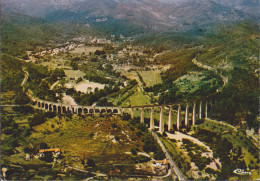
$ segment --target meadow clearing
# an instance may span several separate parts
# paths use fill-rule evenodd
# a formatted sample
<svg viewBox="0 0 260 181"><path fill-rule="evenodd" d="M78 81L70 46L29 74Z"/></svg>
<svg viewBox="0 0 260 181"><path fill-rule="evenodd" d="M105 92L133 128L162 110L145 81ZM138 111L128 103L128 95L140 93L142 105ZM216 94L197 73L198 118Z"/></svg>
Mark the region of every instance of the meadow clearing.
<svg viewBox="0 0 260 181"><path fill-rule="evenodd" d="M78 47L71 51L71 53L78 54L86 53L85 54L93 53L97 50L103 50L103 47L93 46L84 46L82 47Z"/></svg>
<svg viewBox="0 0 260 181"><path fill-rule="evenodd" d="M162 82L160 74L162 72L158 70L156 71L139 71L139 72L147 86L149 87Z"/></svg>

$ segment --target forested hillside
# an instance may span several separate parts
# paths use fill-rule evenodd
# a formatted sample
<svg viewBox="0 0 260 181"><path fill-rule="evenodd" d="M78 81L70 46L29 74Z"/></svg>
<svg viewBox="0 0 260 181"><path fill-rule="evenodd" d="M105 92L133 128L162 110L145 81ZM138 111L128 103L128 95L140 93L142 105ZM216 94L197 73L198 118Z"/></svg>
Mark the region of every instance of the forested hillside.
<svg viewBox="0 0 260 181"><path fill-rule="evenodd" d="M22 70L22 62L16 58L13 57L9 55L3 54L1 56L1 90L2 92L13 91L19 91L21 87L20 86L24 76Z"/></svg>
<svg viewBox="0 0 260 181"><path fill-rule="evenodd" d="M39 19L29 17L17 14L2 12L2 19L1 26L2 24L1 33L1 63L2 67L1 76L1 89L2 93L1 96L2 102L10 103L14 103L17 95L21 95L22 90L21 83L24 77L24 73L22 70L22 65L26 63L22 60L26 60L28 58L26 52L27 51L36 49L36 47L46 47L51 45L50 39L51 41L55 35L56 37L59 33L55 31L55 27L51 25L45 23Z"/></svg>
<svg viewBox="0 0 260 181"><path fill-rule="evenodd" d="M60 33L56 31L55 27L48 24L39 19L29 17L17 14L2 12L2 27L1 31L2 43L2 53L20 57L26 59L26 51L33 50L38 46L43 46L45 45L56 36Z"/></svg>
<svg viewBox="0 0 260 181"><path fill-rule="evenodd" d="M221 42L216 43L214 46L207 46L196 56L197 60L207 65L214 67L229 79L227 86L224 89L216 98L216 103L214 107L214 116L218 119L227 121L235 125L240 124L240 121L246 120L250 128L253 124L255 129L258 129L258 122L255 120L258 115L258 105L259 85L257 69L259 68L259 32L258 25L252 22L244 22L228 27L223 27L219 29L223 32L221 36L222 37Z"/></svg>
<svg viewBox="0 0 260 181"><path fill-rule="evenodd" d="M259 131L259 44L260 36L258 19L260 14L253 11L259 3L255 0L204 0L198 1L188 0L20 0L3 0L1 14L1 105L2 125L1 130L2 170L3 180L112 180L159 180L251 180L259 178L259 144L257 138ZM242 175L235 174L234 169L247 171Z"/></svg>
<svg viewBox="0 0 260 181"><path fill-rule="evenodd" d="M249 19L258 18L259 13L255 12L257 6L259 6L259 2L252 0L247 0L247 3L241 3L241 1L237 3L224 0L220 3L217 1L212 1L205 0L201 1L187 0L183 1L139 0L87 0L47 0L43 1L39 0L23 0L22 2L19 0L3 0L3 9L21 13L35 17L39 17L56 22L85 23L92 25L99 23L100 25L113 24L109 27L117 27L120 23L117 22L125 22L128 27L138 26L139 27L145 28L146 31L151 30L156 31L179 30L192 29L198 26L210 23L239 21Z"/></svg>
<svg viewBox="0 0 260 181"><path fill-rule="evenodd" d="M9 54L14 56L18 56L21 58L26 59L26 51L34 50L38 47L51 47L59 43L64 43L78 36L83 35L102 35L102 33L90 27L86 27L83 25L72 24L60 23L49 23L39 18L35 18L19 14L12 13L3 11L1 15L1 39L2 45L1 49L2 53Z"/></svg>
<svg viewBox="0 0 260 181"><path fill-rule="evenodd" d="M246 120L248 125L258 129L258 123L256 119L258 113L257 108L259 85L258 79L259 61L259 32L257 23L249 21L227 24L210 25L195 29L191 31L161 34L156 36L150 35L144 37L136 40L135 43L150 47L159 51L165 51L161 55L155 58L156 64L172 64L169 69L161 73L163 83L145 89L148 91L152 91L156 94L161 92L159 101L162 103L168 103L188 99L194 99L207 96L210 92L214 93L223 83L219 80L209 79L213 75L206 73L207 81L205 78L198 83L199 76L194 75L185 76L186 74L206 71L193 63L192 59L196 58L196 60L204 65L212 67L212 70L207 72L215 72L213 77L218 77L218 75L223 75L229 80L221 93L214 96L215 103L213 109L211 117L215 118L219 120L223 120L235 125L241 124L241 120ZM185 87L177 82L187 81ZM197 86L201 88L198 91Z"/></svg>

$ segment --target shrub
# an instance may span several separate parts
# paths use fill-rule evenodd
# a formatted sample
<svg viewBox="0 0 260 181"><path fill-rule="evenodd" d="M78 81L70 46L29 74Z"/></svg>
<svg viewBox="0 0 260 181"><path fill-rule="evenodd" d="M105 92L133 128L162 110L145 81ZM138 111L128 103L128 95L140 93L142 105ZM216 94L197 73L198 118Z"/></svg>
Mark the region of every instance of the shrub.
<svg viewBox="0 0 260 181"><path fill-rule="evenodd" d="M115 136L115 140L118 141L121 139L117 136Z"/></svg>
<svg viewBox="0 0 260 181"><path fill-rule="evenodd" d="M30 98L23 92L18 92L16 95L15 100L15 104L21 104L19 105L26 104L30 103Z"/></svg>
<svg viewBox="0 0 260 181"><path fill-rule="evenodd" d="M133 131L135 130L135 127L131 125L129 125L130 130Z"/></svg>
<svg viewBox="0 0 260 181"><path fill-rule="evenodd" d="M144 151L148 153L150 152L154 152L154 155L155 159L163 159L165 158L165 154L164 153L161 149L157 142L154 140L153 136L148 133L149 134L145 134L145 136L143 138L144 143L143 148Z"/></svg>
<svg viewBox="0 0 260 181"><path fill-rule="evenodd" d="M28 147L26 147L22 150L26 153L33 153L33 150L27 146Z"/></svg>
<svg viewBox="0 0 260 181"><path fill-rule="evenodd" d="M158 132L157 135L160 137L162 137L162 134Z"/></svg>
<svg viewBox="0 0 260 181"><path fill-rule="evenodd" d="M167 135L165 131L164 131L162 135L165 137L167 137Z"/></svg>
<svg viewBox="0 0 260 181"><path fill-rule="evenodd" d="M8 135L12 134L13 129L10 127L6 127L3 131L4 134Z"/></svg>
<svg viewBox="0 0 260 181"><path fill-rule="evenodd" d="M161 160L165 158L165 154L164 153L161 149L159 145L158 146L157 144L156 149L154 152L154 158L157 160Z"/></svg>
<svg viewBox="0 0 260 181"><path fill-rule="evenodd" d="M9 127L10 123L10 122L9 118L8 120L4 117L2 117L1 120L1 129L5 129L3 128ZM2 113L2 110L1 111Z"/></svg>
<svg viewBox="0 0 260 181"><path fill-rule="evenodd" d="M147 132L147 127L143 124L138 124L137 126L138 130L142 131L143 132Z"/></svg>
<svg viewBox="0 0 260 181"><path fill-rule="evenodd" d="M25 114L34 113L34 108L30 106L19 106L17 107L13 107L13 109L16 113L17 112Z"/></svg>
<svg viewBox="0 0 260 181"><path fill-rule="evenodd" d="M205 169L205 172L211 174L215 174L219 172L217 171L216 171L208 167L208 168Z"/></svg>
<svg viewBox="0 0 260 181"><path fill-rule="evenodd" d="M145 163L151 160L151 158L143 156L135 156L137 157L133 158L136 164L137 163Z"/></svg>
<svg viewBox="0 0 260 181"><path fill-rule="evenodd" d="M200 124L204 123L205 120L203 119L200 119L196 120L196 125L200 125Z"/></svg>
<svg viewBox="0 0 260 181"><path fill-rule="evenodd" d="M127 114L128 113L124 113L123 116L123 118L121 119L128 121L131 119L131 115Z"/></svg>
<svg viewBox="0 0 260 181"><path fill-rule="evenodd" d="M77 84L83 80L83 78L81 77L79 77L76 82L76 84Z"/></svg>
<svg viewBox="0 0 260 181"><path fill-rule="evenodd" d="M40 149L48 149L49 148L47 144L48 143L43 142L41 143L40 144Z"/></svg>
<svg viewBox="0 0 260 181"><path fill-rule="evenodd" d="M95 163L93 159L88 159L87 164L89 167L94 167L95 165Z"/></svg>
<svg viewBox="0 0 260 181"><path fill-rule="evenodd" d="M136 134L139 138L140 137L144 134L139 130L137 130Z"/></svg>
<svg viewBox="0 0 260 181"><path fill-rule="evenodd" d="M21 133L21 136L26 137L30 135L31 133L29 128L24 128Z"/></svg>
<svg viewBox="0 0 260 181"><path fill-rule="evenodd" d="M53 156L51 152L45 152L44 155L44 157L39 158L44 161L49 163L53 161Z"/></svg>
<svg viewBox="0 0 260 181"><path fill-rule="evenodd" d="M3 145L2 143L1 148L1 153L4 155L10 156L10 155L14 154L13 147L7 146L9 145Z"/></svg>
<svg viewBox="0 0 260 181"><path fill-rule="evenodd" d="M93 138L94 134L93 130L89 135L90 138Z"/></svg>
<svg viewBox="0 0 260 181"><path fill-rule="evenodd" d="M5 144L9 147L15 148L15 147L19 146L18 140L17 139L13 137L9 137L8 139L4 140L4 144Z"/></svg>
<svg viewBox="0 0 260 181"><path fill-rule="evenodd" d="M175 129L171 129L170 132L171 134L175 134Z"/></svg>
<svg viewBox="0 0 260 181"><path fill-rule="evenodd" d="M171 142L176 143L178 141L175 139L170 139Z"/></svg>
<svg viewBox="0 0 260 181"><path fill-rule="evenodd" d="M137 155L137 151L136 148L131 148L131 151L132 155Z"/></svg>
<svg viewBox="0 0 260 181"><path fill-rule="evenodd" d="M12 136L18 138L19 138L20 134L21 134L21 130L19 129L13 129L12 132Z"/></svg>
<svg viewBox="0 0 260 181"><path fill-rule="evenodd" d="M28 119L29 123L30 126L34 126L39 125L45 122L46 120L45 115L41 112L39 113L38 113L35 115L30 119Z"/></svg>
<svg viewBox="0 0 260 181"><path fill-rule="evenodd" d="M117 128L117 127L116 123L112 123L112 128Z"/></svg>
<svg viewBox="0 0 260 181"><path fill-rule="evenodd" d="M14 122L16 121L12 120L10 124L10 127L14 128L12 129L17 129L18 128L18 124Z"/></svg>
<svg viewBox="0 0 260 181"><path fill-rule="evenodd" d="M56 116L56 112L52 112L48 111L50 112L45 112L44 115L44 117L51 118L57 117Z"/></svg>

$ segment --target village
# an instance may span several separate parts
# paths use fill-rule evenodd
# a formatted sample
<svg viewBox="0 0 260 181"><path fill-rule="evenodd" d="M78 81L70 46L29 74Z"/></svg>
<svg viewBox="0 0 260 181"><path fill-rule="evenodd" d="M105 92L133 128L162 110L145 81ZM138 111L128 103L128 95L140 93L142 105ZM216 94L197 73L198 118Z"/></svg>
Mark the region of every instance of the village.
<svg viewBox="0 0 260 181"><path fill-rule="evenodd" d="M61 53L66 53L73 52L76 48L78 51L74 51L76 53L84 53L84 55L90 55L96 51L85 51L81 48L96 47L102 47L101 49L97 48L97 50L102 50L104 46L110 46L111 50L106 52L106 59L110 62L115 62L122 66L129 65L130 63L143 61L152 63L161 53L153 52L153 51L140 46L131 45L131 41L125 41L126 43L113 42L110 40L94 37L88 37L86 41L86 38L78 38L73 42L67 42L64 44L60 45L56 48L52 48L45 50L33 53L32 51L27 51L28 60L25 61L30 62L36 62L40 58L47 56L51 56L52 57ZM148 68L155 70L161 69L166 66L159 65L161 66L153 65ZM128 59L125 61L119 63L119 59Z"/></svg>
<svg viewBox="0 0 260 181"><path fill-rule="evenodd" d="M45 66L53 70L59 68L64 70L67 77L64 85L69 89L74 88L78 91L85 93L93 92L97 89L104 89L108 82L115 81L112 75L116 74L125 76L130 79L134 79L140 82L139 78L136 77L136 73L141 74L146 77L147 85L150 86L160 82L160 73L169 69L171 65L166 65L156 64L155 60L161 53L155 52L154 50L132 45L131 41L127 41L123 43L113 42L110 40L93 37L81 38L75 39L75 42L68 42L63 45L59 45L57 48L49 49L33 53L27 50L28 60L25 61ZM93 68L97 66L102 62L102 69L107 69L111 66L113 73L109 73L105 74L100 71ZM75 105L77 104L71 96L64 94L63 100L70 105ZM96 80L89 79L89 74L94 74L102 76L106 83ZM121 80L122 85L120 85L120 89L122 89L130 84L127 80ZM51 85L51 89L55 89L55 87L59 86L61 82L58 81ZM98 59L100 63L96 63ZM87 69L87 72L82 71ZM154 78L149 77L150 75Z"/></svg>

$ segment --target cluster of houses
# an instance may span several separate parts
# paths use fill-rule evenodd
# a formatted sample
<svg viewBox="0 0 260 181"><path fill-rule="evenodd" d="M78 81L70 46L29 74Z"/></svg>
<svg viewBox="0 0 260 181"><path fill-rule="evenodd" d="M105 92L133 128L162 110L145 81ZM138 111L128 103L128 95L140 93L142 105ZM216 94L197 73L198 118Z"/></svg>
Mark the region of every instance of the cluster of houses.
<svg viewBox="0 0 260 181"><path fill-rule="evenodd" d="M130 44L125 47L117 52L116 54L112 53L108 54L106 58L108 61L112 62L123 60L119 58L128 58L127 62L121 62L124 64L120 66L118 61L116 64L117 66L113 67L118 71L123 70L129 71L133 67L132 61L137 61L137 62L141 61L141 57L147 61L148 61L152 62L159 54L154 55L154 56L149 54L145 51L144 47L136 46ZM28 62L35 62L37 61L37 57L42 57L46 55L50 55L52 56L56 55L61 52L67 52L72 50L76 48L82 47L85 45L83 44L79 44L72 42L68 42L63 45L60 45L60 47L48 50L41 51L34 54L33 53L28 51L27 54L29 58ZM119 44L111 42L112 41L105 38L89 37L89 42L92 44L108 44L112 45L115 49L119 48ZM146 67L147 70L166 70L170 67L166 66L162 67L156 67L149 66L151 67ZM131 55L134 59L135 60L131 60ZM82 62L83 65L87 62ZM134 67L137 68L138 70L138 67Z"/></svg>
<svg viewBox="0 0 260 181"><path fill-rule="evenodd" d="M41 149L39 150L39 154L35 155L26 154L25 159L28 160L29 160L33 158L38 159L44 157L46 153L52 153L53 155L53 157L59 157L57 156L61 155L61 149L59 148L52 148L50 149Z"/></svg>
<svg viewBox="0 0 260 181"><path fill-rule="evenodd" d="M46 50L33 54L29 51L27 52L28 58L29 59L28 62L35 62L36 60L35 56L36 57L42 57L46 55L50 55L52 56L56 55L61 52L67 52L79 47L83 47L84 45L84 44L68 43L66 43L65 46L61 46L61 47L48 50Z"/></svg>
<svg viewBox="0 0 260 181"><path fill-rule="evenodd" d="M165 160L159 160L155 161L154 173L159 173L161 176L161 174L163 175L167 174L169 169L170 169L170 165L167 159L163 159Z"/></svg>
<svg viewBox="0 0 260 181"><path fill-rule="evenodd" d="M108 40L104 38L100 38L94 37L91 41L90 39L90 43L95 44L110 44L111 42L111 40Z"/></svg>
<svg viewBox="0 0 260 181"><path fill-rule="evenodd" d="M144 56L144 53L142 48L137 46L127 45L128 46L122 49L123 50L118 51L118 56L121 57L128 55L131 56L136 55L140 56Z"/></svg>
<svg viewBox="0 0 260 181"><path fill-rule="evenodd" d="M152 165L151 166L153 167L149 167L153 170L152 171L154 174L163 175L167 174L169 169L170 169L170 165L167 159L163 159L165 160L154 160ZM148 166L147 168L147 165L139 164L137 166L136 164L136 169L139 170L147 170Z"/></svg>
<svg viewBox="0 0 260 181"><path fill-rule="evenodd" d="M84 45L85 44L81 44L71 43L69 44L64 47L57 48L43 51L35 54L36 55L41 56L45 56L46 54L50 54L52 56L56 55L61 52L67 52L74 49L78 47L83 47Z"/></svg>

